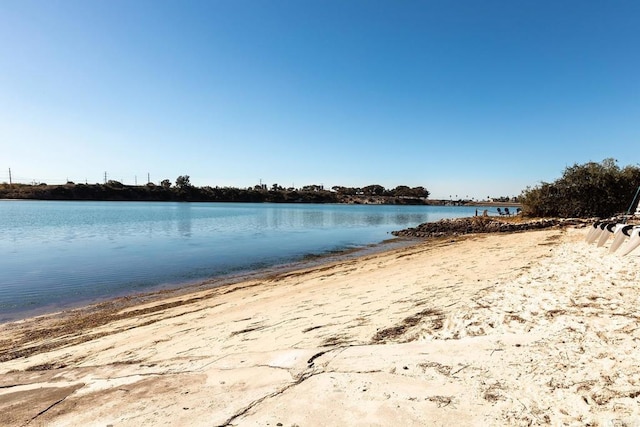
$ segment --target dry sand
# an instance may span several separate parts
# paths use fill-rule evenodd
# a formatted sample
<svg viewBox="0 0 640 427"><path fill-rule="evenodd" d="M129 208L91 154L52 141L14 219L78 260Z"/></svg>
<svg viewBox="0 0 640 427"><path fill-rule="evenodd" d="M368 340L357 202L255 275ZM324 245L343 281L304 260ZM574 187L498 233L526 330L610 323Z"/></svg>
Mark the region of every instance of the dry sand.
<svg viewBox="0 0 640 427"><path fill-rule="evenodd" d="M0 425L92 426L225 425L273 426L572 425L640 425L640 292L640 252L621 259L583 241L587 228L466 237L457 241L432 242L243 283L124 308L111 304L59 317L47 316L0 326Z"/></svg>

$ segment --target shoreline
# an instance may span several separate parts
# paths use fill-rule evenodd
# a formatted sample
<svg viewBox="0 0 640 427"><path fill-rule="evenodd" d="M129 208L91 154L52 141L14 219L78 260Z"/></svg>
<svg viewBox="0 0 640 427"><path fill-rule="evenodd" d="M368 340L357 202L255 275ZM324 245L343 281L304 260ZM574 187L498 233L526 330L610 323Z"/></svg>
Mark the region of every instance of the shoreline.
<svg viewBox="0 0 640 427"><path fill-rule="evenodd" d="M392 236L380 242L341 250L306 254L300 260L236 272L223 274L207 278L181 282L159 284L149 287L149 291L118 294L101 298L82 300L56 304L31 310L13 311L0 318L0 326L7 323L23 321L32 318L48 316L62 316L69 315L78 310L89 310L93 307L105 304L114 303L133 305L140 301L152 301L172 296L176 296L240 283L245 281L265 279L292 271L311 268L324 264L342 261L414 245L421 243L422 239L405 236Z"/></svg>
<svg viewBox="0 0 640 427"><path fill-rule="evenodd" d="M217 275L212 277L187 281L158 284L150 287L145 292L124 292L106 297L66 302L30 310L12 311L0 318L0 325L33 317L58 314L86 308L118 300L127 301L130 305L137 301L146 301L173 295L177 295L224 286L249 280L257 280L299 269L307 269L323 264L345 260L424 243L427 238L429 242L437 242L441 239L453 238L458 239L465 235L482 233L505 232L511 233L543 228L574 226L580 224L590 224L590 220L576 219L524 219L516 216L505 218L475 216L447 219L424 223L417 226L390 232L388 238L380 242L339 250L304 254L301 259L285 263Z"/></svg>
<svg viewBox="0 0 640 427"><path fill-rule="evenodd" d="M377 425L634 424L640 420L640 367L637 361L639 305L640 258L636 253L622 259L583 241L588 229L568 227L513 233L475 234L427 242L210 289L123 306L105 304L89 312L58 319L46 316L0 325L0 424L11 426L34 422L49 425L139 425L143 424L242 425Z"/></svg>
<svg viewBox="0 0 640 427"><path fill-rule="evenodd" d="M474 214L471 208L450 208L356 207L344 205L250 205L200 204L193 210L179 208L189 206L171 203L138 205L134 202L89 202L92 206L74 202L18 202L6 204L6 238L2 245L7 255L0 264L0 311L0 322L72 307L128 294L191 284L213 277L222 277L274 265L294 262L308 255L375 243L391 237L391 231L439 217ZM29 225L23 219L37 213L37 219ZM48 209L39 209L39 203L45 203ZM56 227L48 226L52 220Z"/></svg>
<svg viewBox="0 0 640 427"><path fill-rule="evenodd" d="M250 268L199 279L161 283L150 286L144 291L122 291L107 296L56 303L28 310L12 310L4 313L0 318L0 325L29 318L77 310L115 300L135 301L164 297L169 294L177 295L231 284L253 279L258 279L293 270L309 268L320 264L343 260L422 243L424 239L457 238L471 233L502 232L518 232L534 229L590 223L586 220L539 220L535 219L525 220L519 217L498 218L493 217L465 217L448 219L424 223L417 226L390 232L388 238L377 243L319 253L307 253L299 259L279 264ZM470 227L468 223L488 223L493 224L494 228ZM416 231L424 227L429 228L429 232Z"/></svg>

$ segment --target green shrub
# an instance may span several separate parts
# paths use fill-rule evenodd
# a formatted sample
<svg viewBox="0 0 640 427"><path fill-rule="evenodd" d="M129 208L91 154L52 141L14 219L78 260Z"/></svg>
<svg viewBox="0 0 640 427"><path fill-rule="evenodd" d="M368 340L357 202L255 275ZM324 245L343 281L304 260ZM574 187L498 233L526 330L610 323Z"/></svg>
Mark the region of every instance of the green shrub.
<svg viewBox="0 0 640 427"><path fill-rule="evenodd" d="M534 188L527 188L522 194L523 213L528 216L581 217L607 217L626 212L640 183L640 168L636 166L627 166L623 168L619 168L615 159L605 159L601 163L591 162L581 165L576 164L566 168L561 178L552 183L542 183Z"/></svg>

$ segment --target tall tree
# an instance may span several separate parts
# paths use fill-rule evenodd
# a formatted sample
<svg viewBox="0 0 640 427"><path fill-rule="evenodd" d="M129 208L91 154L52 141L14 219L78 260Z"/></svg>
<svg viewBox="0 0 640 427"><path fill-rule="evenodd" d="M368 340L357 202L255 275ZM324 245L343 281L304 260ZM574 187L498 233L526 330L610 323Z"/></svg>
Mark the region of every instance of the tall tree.
<svg viewBox="0 0 640 427"><path fill-rule="evenodd" d="M383 195L385 191L386 191L384 187L380 185L371 185L364 187L362 190L366 196L379 196Z"/></svg>
<svg viewBox="0 0 640 427"><path fill-rule="evenodd" d="M189 175L185 175L183 176L179 176L176 180L176 186L181 189L186 188L191 186L190 179Z"/></svg>

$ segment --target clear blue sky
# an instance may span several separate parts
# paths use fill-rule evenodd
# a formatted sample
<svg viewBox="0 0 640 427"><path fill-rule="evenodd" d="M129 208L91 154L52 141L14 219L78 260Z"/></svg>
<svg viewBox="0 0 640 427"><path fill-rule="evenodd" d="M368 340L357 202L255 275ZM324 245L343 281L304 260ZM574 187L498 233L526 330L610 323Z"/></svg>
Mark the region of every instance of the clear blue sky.
<svg viewBox="0 0 640 427"><path fill-rule="evenodd" d="M7 181L10 167L14 181L60 183L67 179L79 182L103 182L104 176L129 184L160 180L189 174L194 185L247 187L259 183L302 186L308 184L363 186L371 184L425 186L434 198L518 195L527 186L557 179L566 166L613 157L623 166L640 162L640 3L636 1L539 1L446 0L438 1L262 0L186 1L96 0L64 1L0 0L0 182Z"/></svg>

